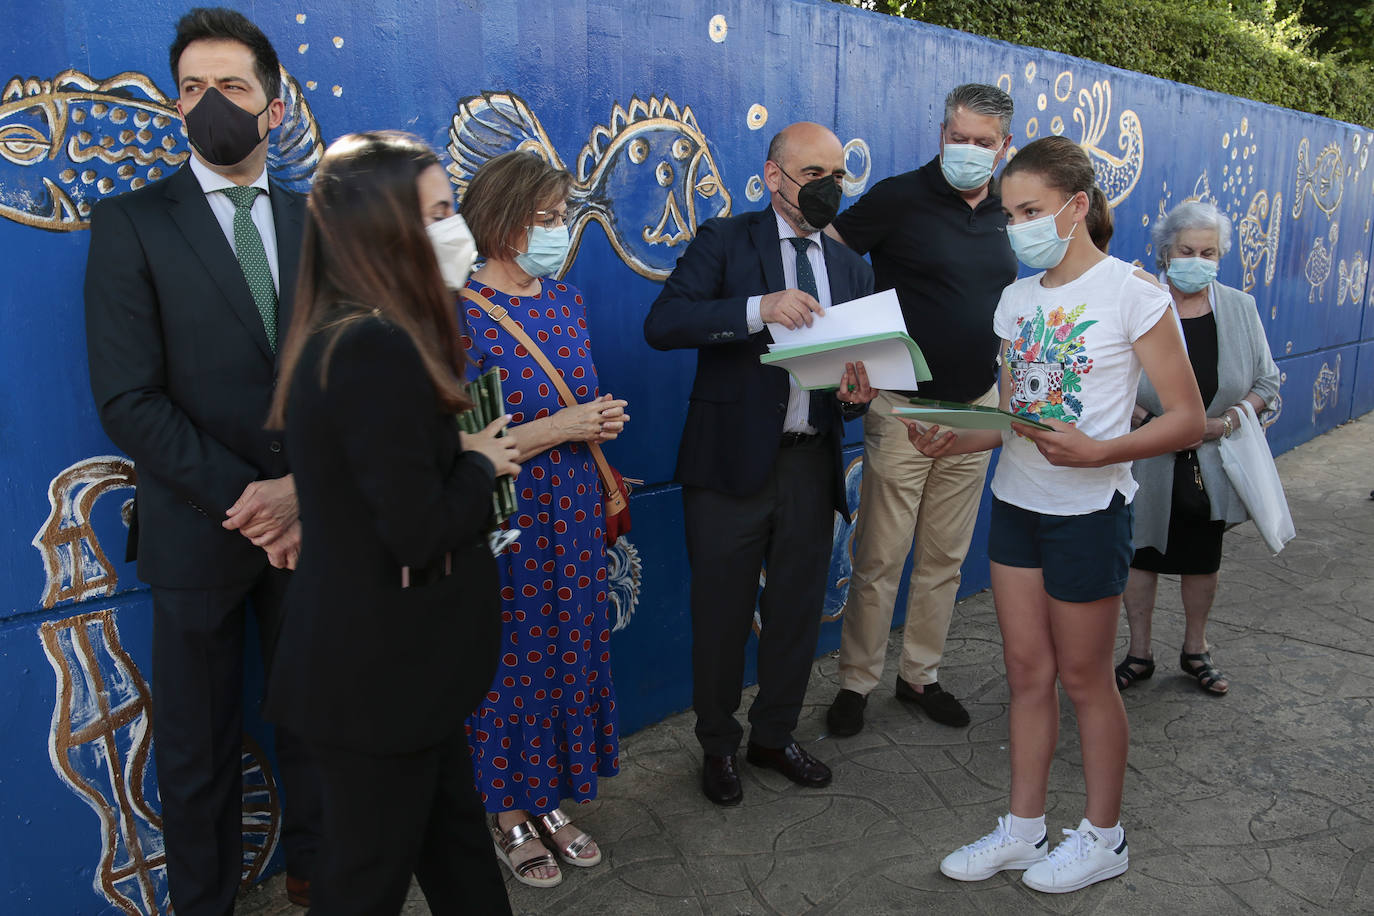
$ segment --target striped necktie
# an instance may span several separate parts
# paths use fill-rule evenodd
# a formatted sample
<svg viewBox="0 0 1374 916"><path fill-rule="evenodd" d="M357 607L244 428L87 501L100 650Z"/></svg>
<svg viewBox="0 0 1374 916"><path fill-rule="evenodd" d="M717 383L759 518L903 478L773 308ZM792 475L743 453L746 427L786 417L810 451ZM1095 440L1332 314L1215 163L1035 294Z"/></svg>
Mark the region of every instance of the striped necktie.
<svg viewBox="0 0 1374 916"><path fill-rule="evenodd" d="M808 248L812 244L810 239L798 237L789 237L788 241L793 245L796 253L796 273L798 289L819 300L818 287L814 271L807 255ZM825 418L828 414L828 409L831 396L826 391L811 391L808 407L808 424L821 432L825 427Z"/></svg>
<svg viewBox="0 0 1374 916"><path fill-rule="evenodd" d="M236 186L219 190L232 201L235 207L233 226L235 252L261 317L270 347L275 352L277 348L277 295L262 239L251 213L253 203L262 189L251 186Z"/></svg>

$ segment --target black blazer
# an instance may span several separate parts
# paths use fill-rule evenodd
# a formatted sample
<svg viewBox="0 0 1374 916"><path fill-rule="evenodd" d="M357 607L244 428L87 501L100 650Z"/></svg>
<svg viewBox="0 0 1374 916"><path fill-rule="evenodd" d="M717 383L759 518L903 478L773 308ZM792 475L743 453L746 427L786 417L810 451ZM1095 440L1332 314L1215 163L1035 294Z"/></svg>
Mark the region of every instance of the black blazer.
<svg viewBox="0 0 1374 916"><path fill-rule="evenodd" d="M237 532L221 528L225 513L251 481L281 477L289 472L281 435L264 430L277 364L243 272L189 164L161 182L95 204L85 283L87 346L92 390L105 433L137 463L138 481L129 549L143 581L163 587L215 588L250 582L267 566L267 555ZM279 263L279 330L289 327L304 210L304 198L272 183L270 193Z"/></svg>
<svg viewBox="0 0 1374 916"><path fill-rule="evenodd" d="M441 412L435 391L408 336L380 318L365 316L347 325L329 359L327 384L320 384L327 331L313 335L293 376L287 415L289 455L296 477L302 523L302 553L289 587L276 657L286 663L272 665L264 714L308 739L376 754L407 752L429 747L454 734L487 690L495 673L501 628L498 571L484 537L492 519L493 471L485 456L462 452L455 417ZM401 567L412 567L412 586L401 588ZM446 551L452 554L452 574L440 577Z"/></svg>
<svg viewBox="0 0 1374 916"><path fill-rule="evenodd" d="M747 329L747 298L785 289L775 212L770 208L733 217L712 219L701 225L653 304L643 325L647 342L657 349L697 348L697 367L674 478L681 483L737 495L752 494L764 485L776 461L789 393L788 373L782 369L758 362L772 340L767 328L751 336ZM874 281L870 265L849 249L822 235L822 243L833 304L872 294ZM833 497L835 509L848 517L840 457L843 411L837 398L821 432L830 438L835 453Z"/></svg>

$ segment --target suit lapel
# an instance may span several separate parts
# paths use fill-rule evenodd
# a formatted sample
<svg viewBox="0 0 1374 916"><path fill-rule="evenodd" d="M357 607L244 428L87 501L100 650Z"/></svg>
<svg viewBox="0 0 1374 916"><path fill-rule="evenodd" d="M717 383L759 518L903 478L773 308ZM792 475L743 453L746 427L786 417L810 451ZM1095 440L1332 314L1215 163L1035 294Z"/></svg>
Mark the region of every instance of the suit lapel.
<svg viewBox="0 0 1374 916"><path fill-rule="evenodd" d="M755 248L759 254L767 291L776 292L784 289L785 283L776 218L772 209L768 208L752 214L749 230Z"/></svg>
<svg viewBox="0 0 1374 916"><path fill-rule="evenodd" d="M278 328L278 342L279 350L290 327L293 309L304 214L304 201L299 195L289 192L275 183L271 183L270 199L275 229L279 279Z"/></svg>
<svg viewBox="0 0 1374 916"><path fill-rule="evenodd" d="M171 205L170 214L198 259L223 294L226 303L251 336L266 359L274 361L275 357L268 342L262 320L240 266L226 237L190 167L186 164L167 182L166 196Z"/></svg>
<svg viewBox="0 0 1374 916"><path fill-rule="evenodd" d="M847 272L841 269L839 253L839 244L823 233L821 237L822 248L831 295L832 305L844 303L853 298L853 291L848 281L849 277Z"/></svg>

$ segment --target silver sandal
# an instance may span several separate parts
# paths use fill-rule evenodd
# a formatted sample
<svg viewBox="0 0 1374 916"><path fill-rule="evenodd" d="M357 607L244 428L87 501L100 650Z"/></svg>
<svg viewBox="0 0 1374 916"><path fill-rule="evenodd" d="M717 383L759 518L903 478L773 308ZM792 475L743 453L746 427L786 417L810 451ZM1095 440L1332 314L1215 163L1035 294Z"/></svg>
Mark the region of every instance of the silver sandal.
<svg viewBox="0 0 1374 916"><path fill-rule="evenodd" d="M572 825L572 821L556 807L549 813L537 816L536 820L559 856L566 864L586 868L598 865L603 857L599 847L593 857L582 857L581 853L595 841L587 834L581 831L572 841L559 848L553 835L560 829Z"/></svg>
<svg viewBox="0 0 1374 916"><path fill-rule="evenodd" d="M556 857L547 851L517 864L513 863L511 855L515 850L529 842L533 841L542 845L538 831L528 820L522 822L505 831L500 828L499 822L493 819L490 828L498 857L506 866L518 882L532 887L545 888L556 886L564 879ZM530 873L541 866L554 869L556 874L549 878L532 877Z"/></svg>

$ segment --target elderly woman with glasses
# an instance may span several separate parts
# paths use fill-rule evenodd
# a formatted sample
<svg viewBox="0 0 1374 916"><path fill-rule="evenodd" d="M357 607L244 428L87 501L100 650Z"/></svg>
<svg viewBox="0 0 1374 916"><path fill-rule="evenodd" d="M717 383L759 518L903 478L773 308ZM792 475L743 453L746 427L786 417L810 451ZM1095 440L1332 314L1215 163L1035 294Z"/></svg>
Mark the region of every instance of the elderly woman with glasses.
<svg viewBox="0 0 1374 916"><path fill-rule="evenodd" d="M1134 557L1123 599L1131 632L1127 657L1115 668L1119 690L1153 676L1155 665L1151 644L1151 625L1159 573L1179 574L1186 621L1180 659L1180 669L1213 696L1227 693L1230 683L1212 661L1205 629L1217 588L1223 531L1250 517L1222 467L1218 441L1230 435L1239 422L1240 402L1248 401L1257 414L1273 407L1279 390L1279 377L1252 296L1217 282L1218 263L1231 246L1232 222L1211 203L1189 201L1176 206L1152 231L1156 262L1168 286L1208 417L1203 439L1185 451L1136 461L1132 469L1140 488L1135 497ZM1135 426L1148 422L1161 411L1158 397L1149 380L1141 377L1133 419Z"/></svg>
<svg viewBox="0 0 1374 916"><path fill-rule="evenodd" d="M559 810L560 800L586 801L596 797L598 780L618 772L617 713L610 666L608 600L602 489L589 445L616 439L628 420L626 401L601 392L591 351L583 296L573 285L555 278L569 256L568 208L571 176L529 152L511 152L487 161L473 176L460 207L483 259L464 292L459 314L466 357L479 373L498 369L523 467L512 524L522 533L499 558L503 619L500 664L485 699L467 723L476 781L488 813L497 852L519 883L546 888L562 881L559 864L590 868L603 859L597 845ZM512 319L549 361L573 394L573 403L564 403L553 380L507 324Z"/></svg>

